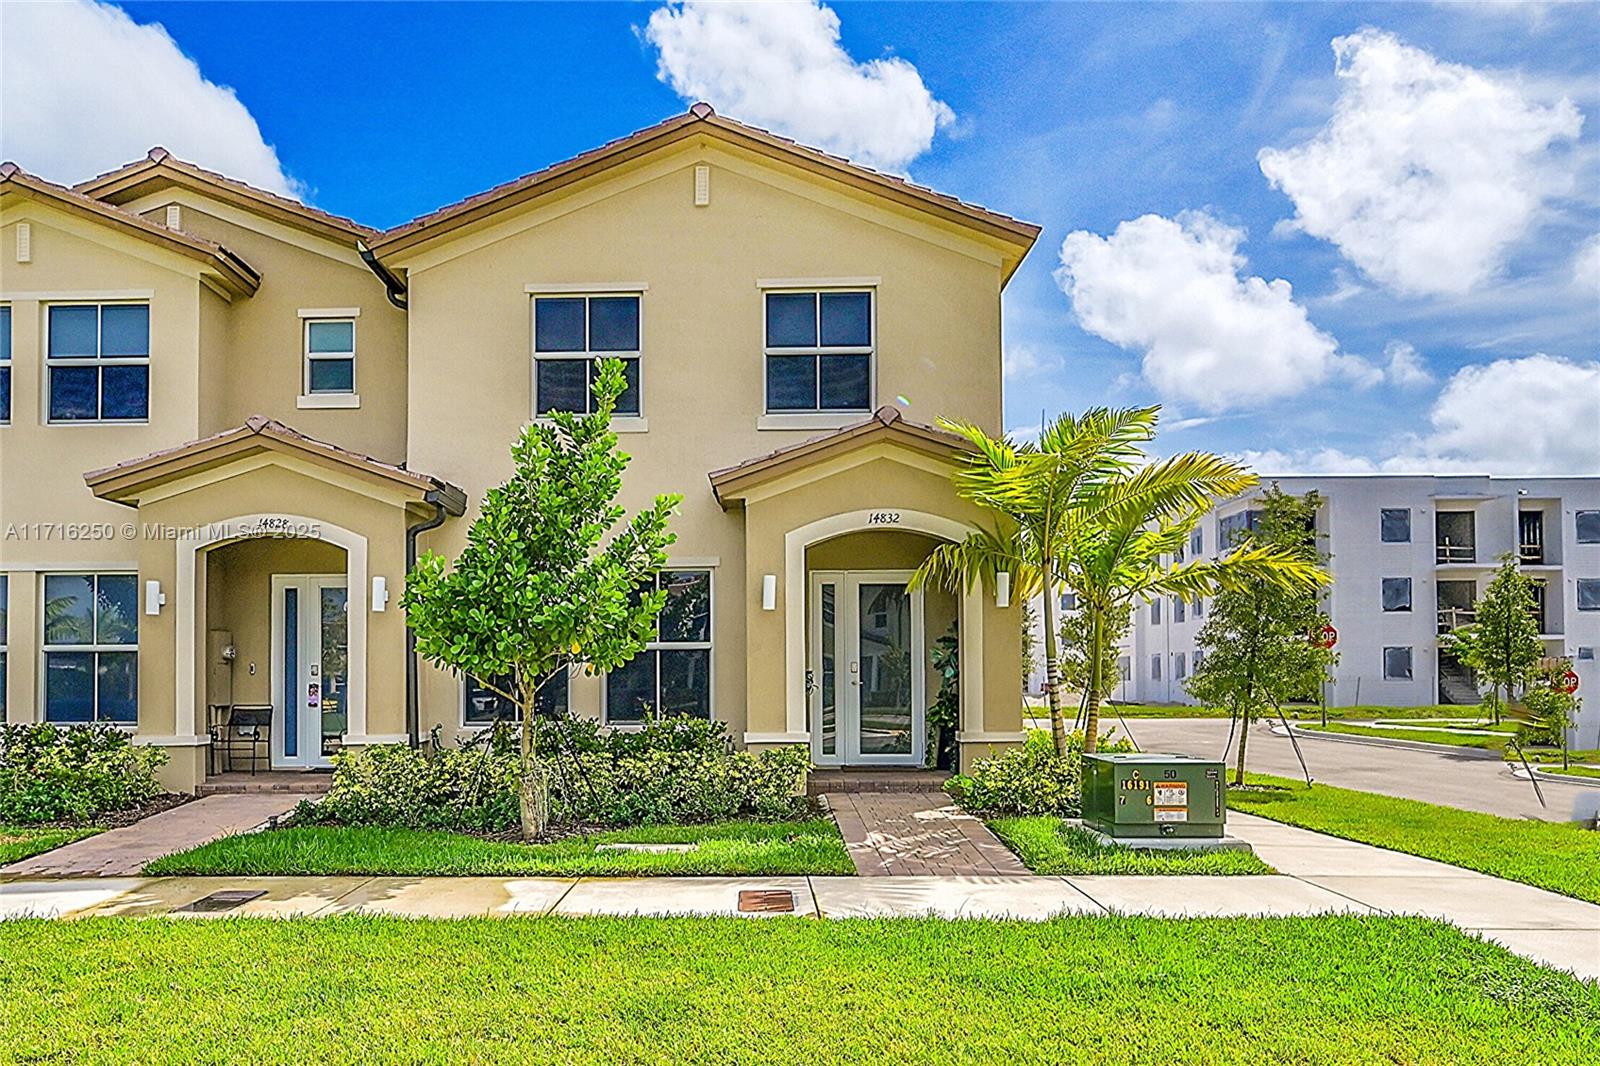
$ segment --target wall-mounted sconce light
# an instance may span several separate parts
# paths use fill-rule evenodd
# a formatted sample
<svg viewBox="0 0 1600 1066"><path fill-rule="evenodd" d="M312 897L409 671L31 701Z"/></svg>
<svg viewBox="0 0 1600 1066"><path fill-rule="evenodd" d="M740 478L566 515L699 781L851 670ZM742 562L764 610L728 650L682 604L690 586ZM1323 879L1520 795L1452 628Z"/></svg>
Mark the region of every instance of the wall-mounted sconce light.
<svg viewBox="0 0 1600 1066"><path fill-rule="evenodd" d="M150 580L145 583L145 600L144 613L151 616L159 615L161 607L167 602L166 595L162 592L159 581Z"/></svg>
<svg viewBox="0 0 1600 1066"><path fill-rule="evenodd" d="M371 609L375 612L384 612L389 598L386 578L382 576L373 576L371 583Z"/></svg>
<svg viewBox="0 0 1600 1066"><path fill-rule="evenodd" d="M764 611L771 611L776 610L777 579L775 574L765 574L762 578L761 607Z"/></svg>
<svg viewBox="0 0 1600 1066"><path fill-rule="evenodd" d="M1007 571L1002 571L996 574L996 606L1003 609L1009 607L1011 595L1011 574Z"/></svg>

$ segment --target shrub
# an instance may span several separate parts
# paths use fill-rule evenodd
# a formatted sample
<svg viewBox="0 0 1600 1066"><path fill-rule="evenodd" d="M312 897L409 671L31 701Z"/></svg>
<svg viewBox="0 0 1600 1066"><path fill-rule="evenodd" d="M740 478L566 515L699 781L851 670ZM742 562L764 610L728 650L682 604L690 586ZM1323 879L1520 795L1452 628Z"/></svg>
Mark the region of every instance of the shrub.
<svg viewBox="0 0 1600 1066"><path fill-rule="evenodd" d="M781 818L795 814L810 759L806 750L789 747L754 753L733 751L724 724L677 717L647 724L637 730L604 731L591 719L565 719L538 723L538 744L551 774L551 820L560 824L617 826L719 821L737 817ZM515 731L502 728L485 732L462 748L432 751L393 746L374 746L338 755L331 790L308 817L347 824L500 832L518 825L519 760Z"/></svg>
<svg viewBox="0 0 1600 1066"><path fill-rule="evenodd" d="M156 772L168 757L160 748L133 745L129 733L110 725L60 725L36 724L0 725L0 822L31 824L54 821L85 822L103 814L137 808L160 793Z"/></svg>
<svg viewBox="0 0 1600 1066"><path fill-rule="evenodd" d="M1022 746L976 762L970 774L955 775L946 784L946 790L966 812L984 816L1011 815L1072 817L1081 814L1083 733L1070 734L1068 755L1058 755L1048 730L1030 730ZM1102 738L1098 749L1103 752L1131 751L1133 746L1125 740Z"/></svg>

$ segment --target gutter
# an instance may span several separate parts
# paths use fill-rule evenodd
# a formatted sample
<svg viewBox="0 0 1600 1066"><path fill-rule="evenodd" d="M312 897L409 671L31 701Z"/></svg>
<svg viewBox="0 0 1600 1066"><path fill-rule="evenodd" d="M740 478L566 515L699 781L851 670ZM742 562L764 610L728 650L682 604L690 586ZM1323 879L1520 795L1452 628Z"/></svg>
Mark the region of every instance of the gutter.
<svg viewBox="0 0 1600 1066"><path fill-rule="evenodd" d="M404 282L380 262L377 257L364 241L357 240L356 248L362 260L385 287L387 297L392 305L401 310L407 310L408 301Z"/></svg>
<svg viewBox="0 0 1600 1066"><path fill-rule="evenodd" d="M434 512L432 516L406 528L406 572L408 576L414 570L417 560L418 537L423 533L440 527L448 515L458 515L464 512L465 498L458 488L448 487L427 490L422 501L433 506ZM419 670L415 634L408 624L406 630L406 724L409 746L414 749L420 747Z"/></svg>

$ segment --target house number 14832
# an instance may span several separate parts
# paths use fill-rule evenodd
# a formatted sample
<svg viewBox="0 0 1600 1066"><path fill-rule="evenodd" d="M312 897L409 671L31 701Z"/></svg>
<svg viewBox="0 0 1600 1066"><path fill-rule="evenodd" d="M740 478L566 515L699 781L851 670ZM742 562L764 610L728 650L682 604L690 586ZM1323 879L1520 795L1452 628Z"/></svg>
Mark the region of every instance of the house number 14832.
<svg viewBox="0 0 1600 1066"><path fill-rule="evenodd" d="M895 525L900 523L901 519L900 513L895 511L874 511L869 513L867 523L871 525Z"/></svg>

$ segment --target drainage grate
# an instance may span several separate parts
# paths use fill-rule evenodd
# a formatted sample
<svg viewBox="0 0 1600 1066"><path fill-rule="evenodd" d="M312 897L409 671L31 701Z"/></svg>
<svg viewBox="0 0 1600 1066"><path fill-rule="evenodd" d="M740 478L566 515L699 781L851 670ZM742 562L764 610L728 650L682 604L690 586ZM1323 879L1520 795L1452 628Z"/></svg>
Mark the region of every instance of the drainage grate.
<svg viewBox="0 0 1600 1066"><path fill-rule="evenodd" d="M265 890L221 890L200 898L184 906L175 909L175 913L216 913L231 910L266 894Z"/></svg>
<svg viewBox="0 0 1600 1066"><path fill-rule="evenodd" d="M738 909L740 913L792 913L795 909L794 893L789 890L741 890L738 895Z"/></svg>

